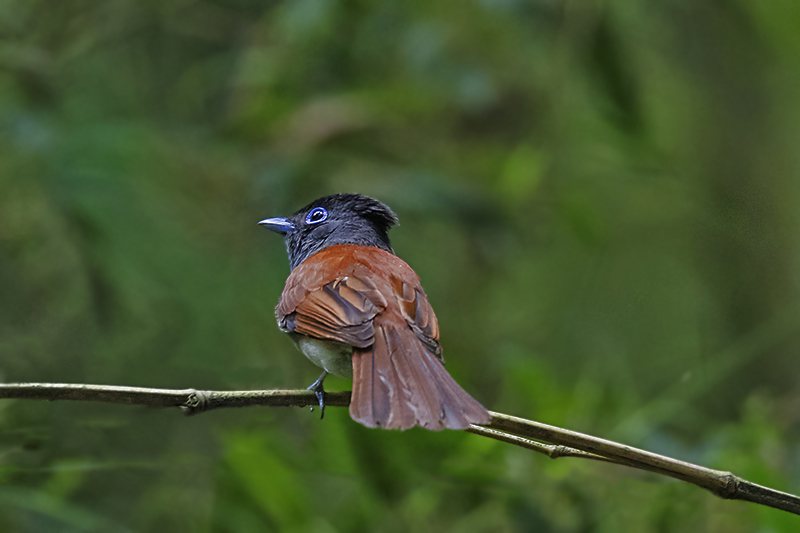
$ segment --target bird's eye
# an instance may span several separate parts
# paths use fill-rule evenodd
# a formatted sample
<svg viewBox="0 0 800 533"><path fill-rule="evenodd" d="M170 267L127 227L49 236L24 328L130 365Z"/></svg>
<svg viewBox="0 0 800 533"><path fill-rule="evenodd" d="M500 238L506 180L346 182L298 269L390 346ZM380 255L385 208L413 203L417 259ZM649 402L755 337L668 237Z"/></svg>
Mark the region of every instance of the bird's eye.
<svg viewBox="0 0 800 533"><path fill-rule="evenodd" d="M322 222L327 219L328 213L326 209L321 207L316 207L309 212L305 220L306 224L317 224Z"/></svg>

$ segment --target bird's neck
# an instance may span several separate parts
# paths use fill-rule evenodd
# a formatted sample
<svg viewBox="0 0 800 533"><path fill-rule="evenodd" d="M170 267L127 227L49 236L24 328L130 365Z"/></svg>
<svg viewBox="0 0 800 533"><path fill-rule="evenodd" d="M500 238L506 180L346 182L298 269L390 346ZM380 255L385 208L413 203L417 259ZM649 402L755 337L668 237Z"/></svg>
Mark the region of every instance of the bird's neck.
<svg viewBox="0 0 800 533"><path fill-rule="evenodd" d="M370 232L362 229L356 232L335 232L322 239L312 241L302 242L296 244L287 242L287 248L289 253L291 268L294 269L306 259L311 256L320 251L331 246L340 245L352 245L377 247L390 253L394 254L387 234L370 228Z"/></svg>

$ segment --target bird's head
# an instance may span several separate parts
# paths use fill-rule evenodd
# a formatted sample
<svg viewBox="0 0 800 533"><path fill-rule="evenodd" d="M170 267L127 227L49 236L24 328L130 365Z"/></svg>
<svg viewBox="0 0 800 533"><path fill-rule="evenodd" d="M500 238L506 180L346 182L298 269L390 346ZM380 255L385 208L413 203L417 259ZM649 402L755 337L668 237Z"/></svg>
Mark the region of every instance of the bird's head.
<svg viewBox="0 0 800 533"><path fill-rule="evenodd" d="M393 253L387 231L398 223L397 216L388 206L374 199L357 194L344 193L323 197L312 202L289 217L268 218L258 223L284 236L292 270L310 256L327 247L338 244L352 244L377 247Z"/></svg>

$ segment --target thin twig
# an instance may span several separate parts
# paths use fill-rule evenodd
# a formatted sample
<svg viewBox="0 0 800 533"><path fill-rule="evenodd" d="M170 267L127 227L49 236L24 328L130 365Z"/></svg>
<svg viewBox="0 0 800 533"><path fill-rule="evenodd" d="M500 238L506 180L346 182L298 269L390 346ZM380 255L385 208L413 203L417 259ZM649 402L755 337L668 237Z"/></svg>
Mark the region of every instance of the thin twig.
<svg viewBox="0 0 800 533"><path fill-rule="evenodd" d="M741 500L768 506L800 515L800 499L796 496L752 483L730 473L706 468L603 439L499 413L493 413L489 426L473 426L466 431L546 454L551 458L566 457L577 457L610 462L673 477L699 486L722 498ZM180 407L188 416L217 408L256 406L315 406L318 402L313 392L305 390L229 391L174 390L77 384L22 383L18 384L0 384L0 399L30 399L94 401L153 407ZM350 392L326 393L324 397L325 405L332 407L347 407L350 402ZM552 445L543 444L534 441L543 441Z"/></svg>
<svg viewBox="0 0 800 533"><path fill-rule="evenodd" d="M553 459L568 457L581 458L589 459L617 464L625 464L609 458L560 445L546 444L514 435L472 424L466 431L471 433L514 445L543 454Z"/></svg>

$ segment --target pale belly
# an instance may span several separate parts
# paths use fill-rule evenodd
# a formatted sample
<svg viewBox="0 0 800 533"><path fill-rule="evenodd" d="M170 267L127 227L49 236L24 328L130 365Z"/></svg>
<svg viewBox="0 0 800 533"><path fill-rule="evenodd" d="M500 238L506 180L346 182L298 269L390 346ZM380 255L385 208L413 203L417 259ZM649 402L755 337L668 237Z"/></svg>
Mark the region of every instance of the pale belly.
<svg viewBox="0 0 800 533"><path fill-rule="evenodd" d="M319 339L294 333L289 334L300 351L312 362L326 371L332 374L345 378L352 379L353 375L352 366L352 359L353 347L347 344L334 341Z"/></svg>

